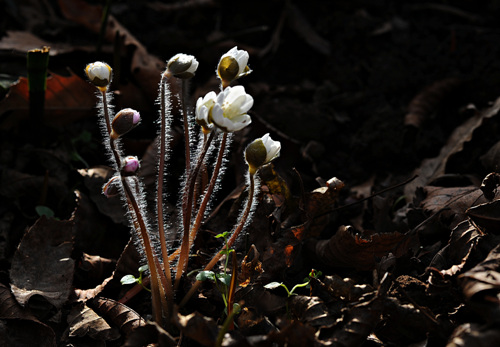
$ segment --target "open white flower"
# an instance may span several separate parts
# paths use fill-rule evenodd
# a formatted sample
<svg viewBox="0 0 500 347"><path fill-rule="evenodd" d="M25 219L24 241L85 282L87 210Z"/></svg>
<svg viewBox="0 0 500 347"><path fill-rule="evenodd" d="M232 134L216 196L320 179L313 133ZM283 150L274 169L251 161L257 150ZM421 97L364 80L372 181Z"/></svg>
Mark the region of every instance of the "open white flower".
<svg viewBox="0 0 500 347"><path fill-rule="evenodd" d="M228 87L218 94L215 105L213 105L211 114L213 123L220 129L225 132L230 132L239 131L251 123L251 118L247 113L253 105L253 99L250 95L246 93L243 86L237 86L235 87Z"/></svg>
<svg viewBox="0 0 500 347"><path fill-rule="evenodd" d="M245 159L249 166L249 170L252 175L262 166L269 163L280 155L281 143L277 141L272 140L269 134L265 134L264 136L260 138L255 140L246 147L245 152Z"/></svg>
<svg viewBox="0 0 500 347"><path fill-rule="evenodd" d="M167 66L167 74L170 74L178 78L184 79L188 79L194 76L199 64L194 56L180 53L174 56L168 61Z"/></svg>
<svg viewBox="0 0 500 347"><path fill-rule="evenodd" d="M107 86L110 84L111 80L112 71L111 67L107 64L103 62L94 62L86 66L85 71L90 81L100 89L102 90L106 90Z"/></svg>
<svg viewBox="0 0 500 347"><path fill-rule="evenodd" d="M234 80L244 76L252 72L252 71L248 66L249 55L247 51L243 50L238 50L237 47L233 47L233 48L223 55L220 60L217 69L217 73L223 84L223 88L227 86Z"/></svg>
<svg viewBox="0 0 500 347"><path fill-rule="evenodd" d="M215 92L211 91L204 96L206 97L200 97L197 101L195 111L195 119L197 123L201 126L204 133L209 133L212 129L214 125L213 124L212 116L211 115L213 106L216 104L217 96Z"/></svg>

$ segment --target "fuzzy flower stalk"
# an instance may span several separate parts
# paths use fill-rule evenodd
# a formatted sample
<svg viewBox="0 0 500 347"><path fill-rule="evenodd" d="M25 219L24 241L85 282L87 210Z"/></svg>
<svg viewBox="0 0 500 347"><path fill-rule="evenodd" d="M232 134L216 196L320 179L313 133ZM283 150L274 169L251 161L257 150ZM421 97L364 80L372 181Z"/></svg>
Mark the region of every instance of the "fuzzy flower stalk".
<svg viewBox="0 0 500 347"><path fill-rule="evenodd" d="M162 312L167 309L164 287L160 282L163 276L158 272L157 262L149 235L148 226L143 209L142 194L137 194L140 189L140 183L135 175L139 168L139 160L135 157L123 157L118 143L120 136L129 131L139 123L141 117L137 111L130 109L122 110L111 120L110 109L107 99L107 93L112 77L112 69L108 64L101 62L96 62L86 66L85 72L90 81L96 86L99 92L100 100L99 107L103 108L101 115L105 122L101 122L105 136L106 147L110 154L112 165L118 173L104 187L105 196L111 196L113 191L121 192L132 218L132 223L146 255L149 268L151 272L151 286L153 305L153 311L156 323L161 324L163 320Z"/></svg>
<svg viewBox="0 0 500 347"><path fill-rule="evenodd" d="M269 163L280 155L281 145L279 141L272 140L268 133L261 138L255 140L246 147L245 152L245 157L248 167L248 182L249 180L248 196L245 208L239 219L239 221L231 233L231 236L224 247L215 255L204 269L204 271L209 271L214 267L224 254L223 250L231 248L244 228L249 223L249 219L254 203L254 197L256 193L256 174L260 168ZM190 298L201 284L201 281L197 281L183 299L180 305L184 305Z"/></svg>
<svg viewBox="0 0 500 347"><path fill-rule="evenodd" d="M253 99L250 95L246 93L244 87L238 86L233 88L229 87L220 92L216 97L214 92L209 93L203 98L198 99L196 110L196 121L202 126L203 132L210 131L210 135L205 143L203 148L198 157L193 171L189 173L182 201L183 205L183 239L181 247L175 282L175 288L177 288L181 276L187 267L187 261L189 254L189 250L198 230L203 216L214 187L222 162L228 135L228 134L242 129L251 123L251 118L247 113L253 105ZM192 210L194 203L193 195L196 179L209 147L216 133L215 129L219 132L223 132L217 163L212 175L212 178L207 191L205 194L193 224L192 223Z"/></svg>

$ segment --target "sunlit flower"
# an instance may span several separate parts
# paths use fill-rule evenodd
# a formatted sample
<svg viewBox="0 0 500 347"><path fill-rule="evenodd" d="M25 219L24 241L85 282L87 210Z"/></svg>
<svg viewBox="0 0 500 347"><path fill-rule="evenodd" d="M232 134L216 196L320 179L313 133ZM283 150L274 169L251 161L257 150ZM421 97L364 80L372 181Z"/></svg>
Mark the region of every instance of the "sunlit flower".
<svg viewBox="0 0 500 347"><path fill-rule="evenodd" d="M174 56L168 61L167 66L167 75L169 74L182 79L188 79L194 76L199 64L195 57L191 55L183 54L182 53Z"/></svg>
<svg viewBox="0 0 500 347"><path fill-rule="evenodd" d="M100 90L105 91L110 83L111 81L112 70L110 66L103 62L96 62L86 65L85 71L90 81L100 89Z"/></svg>
<svg viewBox="0 0 500 347"><path fill-rule="evenodd" d="M269 134L265 134L264 136L260 138L255 140L246 147L245 152L245 159L249 166L249 170L252 175L262 166L269 163L280 155L281 143L277 141L272 140Z"/></svg>
<svg viewBox="0 0 500 347"><path fill-rule="evenodd" d="M215 92L211 91L205 95L205 97L201 97L197 100L195 112L195 119L197 123L201 126L204 133L208 133L212 130L213 126L212 115L211 116L213 106L216 104L217 96Z"/></svg>
<svg viewBox="0 0 500 347"><path fill-rule="evenodd" d="M224 88L228 86L232 81L244 76L252 72L252 71L248 66L249 55L247 51L243 50L238 50L237 47L234 47L222 56L219 62L217 69L217 73L222 82Z"/></svg>
<svg viewBox="0 0 500 347"><path fill-rule="evenodd" d="M139 123L141 118L139 112L135 110L130 108L126 108L117 113L114 118L111 125L112 130L110 135L112 139L116 139L121 136L125 134L134 128Z"/></svg>
<svg viewBox="0 0 500 347"><path fill-rule="evenodd" d="M212 109L212 121L218 128L225 132L230 132L239 131L251 123L251 118L247 113L253 105L253 99L250 95L246 93L243 86L238 86L234 87L228 87L217 95L217 99Z"/></svg>

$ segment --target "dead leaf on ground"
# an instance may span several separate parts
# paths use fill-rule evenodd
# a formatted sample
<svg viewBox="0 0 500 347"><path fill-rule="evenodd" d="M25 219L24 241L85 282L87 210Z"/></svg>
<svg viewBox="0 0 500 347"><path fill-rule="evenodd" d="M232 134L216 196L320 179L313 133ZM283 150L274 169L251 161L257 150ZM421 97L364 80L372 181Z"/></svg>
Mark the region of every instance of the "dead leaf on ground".
<svg viewBox="0 0 500 347"><path fill-rule="evenodd" d="M455 347L472 346L483 347L496 346L500 345L500 331L495 327L482 325L475 323L466 323L457 327L452 334L449 339L446 347Z"/></svg>
<svg viewBox="0 0 500 347"><path fill-rule="evenodd" d="M45 103L44 120L46 124L53 126L63 126L74 122L83 118L95 116L95 90L91 85L76 75L72 73L68 76L64 76L53 73L47 79L47 87L45 95ZM0 129L5 130L13 129L20 121L28 119L29 113L29 100L28 81L26 77L21 77L16 84L12 86L7 95L0 103Z"/></svg>
<svg viewBox="0 0 500 347"><path fill-rule="evenodd" d="M318 328L319 327L333 324L337 318L330 315L326 305L319 297L314 296L294 295L289 298L289 307L292 312L301 322L306 323L310 326Z"/></svg>
<svg viewBox="0 0 500 347"><path fill-rule="evenodd" d="M69 314L67 319L69 326L69 337L82 337L87 335L96 340L110 341L118 339L120 335L117 329L110 326L106 321L90 308L83 304L81 304L74 307Z"/></svg>
<svg viewBox="0 0 500 347"><path fill-rule="evenodd" d="M447 162L452 155L461 151L465 143L471 140L474 131L482 125L484 120L496 116L500 108L500 98L498 98L493 105L489 108L472 116L454 130L448 139L447 143L442 147L440 153L437 157L430 159L425 159L414 173L419 176L414 180L406 185L404 190L407 201L410 203L415 195L416 188L425 186L431 181L444 174Z"/></svg>
<svg viewBox="0 0 500 347"><path fill-rule="evenodd" d="M466 263L472 251L476 246L482 236L475 226L467 220L460 223L452 232L448 244L435 255L429 266L441 270L442 275L453 276L462 270Z"/></svg>
<svg viewBox="0 0 500 347"><path fill-rule="evenodd" d="M500 200L496 200L494 201L485 203L474 206L470 208L466 211L467 216L468 216L473 220L475 224L482 228L487 232L493 233L497 234L500 229Z"/></svg>
<svg viewBox="0 0 500 347"><path fill-rule="evenodd" d="M73 247L73 237L72 233L73 221L59 221L42 216L25 234L13 258L10 273L12 291L17 300L21 305L25 306L30 298L36 295L40 295L59 310L66 301L71 291L74 269L74 260L70 258Z"/></svg>
<svg viewBox="0 0 500 347"><path fill-rule="evenodd" d="M440 218L448 221L451 229L455 227L461 222L467 218L466 210L475 205L486 201L481 190L476 187L452 187L448 188L444 187L438 187L428 186L423 189L426 194L426 198L422 201L420 206L427 212L431 214L440 212Z"/></svg>
<svg viewBox="0 0 500 347"><path fill-rule="evenodd" d="M56 346L55 333L50 327L40 322L30 311L25 308L21 307L7 287L0 283L0 339L6 346L16 346L21 344L21 341L26 342L31 341L31 345L50 346ZM29 329L30 333L28 336L20 334L25 329ZM1 327L7 325L7 330Z"/></svg>
<svg viewBox="0 0 500 347"><path fill-rule="evenodd" d="M184 336L191 339L204 346L210 347L215 345L217 339L219 328L213 319L204 316L196 312L185 316L179 313L174 313L173 319L174 323Z"/></svg>
<svg viewBox="0 0 500 347"><path fill-rule="evenodd" d="M135 328L146 325L146 321L136 312L127 306L109 298L97 298L92 301L91 307L101 315L105 317L127 335L131 333Z"/></svg>
<svg viewBox="0 0 500 347"><path fill-rule="evenodd" d="M355 231L349 226L341 226L335 234L330 239L318 241L315 245L314 250L314 255L319 262L329 267L344 267L353 268L361 270L368 270L373 269L377 262L377 258L381 258L385 255L391 252L398 256L404 253L408 242L408 237L405 241L405 235L398 232L388 233L380 233L367 236Z"/></svg>

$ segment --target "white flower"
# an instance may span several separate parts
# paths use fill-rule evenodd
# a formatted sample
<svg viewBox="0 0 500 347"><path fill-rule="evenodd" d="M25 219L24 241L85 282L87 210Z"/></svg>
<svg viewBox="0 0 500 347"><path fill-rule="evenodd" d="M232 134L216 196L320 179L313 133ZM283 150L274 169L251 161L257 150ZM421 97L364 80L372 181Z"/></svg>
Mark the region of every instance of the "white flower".
<svg viewBox="0 0 500 347"><path fill-rule="evenodd" d="M228 86L230 82L234 80L244 76L252 72L248 66L249 55L247 51L243 50L238 50L237 47L234 47L222 56L218 64L217 73L222 82L224 87Z"/></svg>
<svg viewBox="0 0 500 347"><path fill-rule="evenodd" d="M212 116L211 115L213 106L216 104L217 96L215 92L211 91L204 96L206 97L200 97L197 101L195 111L195 119L197 123L201 126L204 133L208 133L212 130L213 126Z"/></svg>
<svg viewBox="0 0 500 347"><path fill-rule="evenodd" d="M247 113L253 105L253 99L250 95L246 93L243 86L237 86L232 88L228 87L221 92L220 92L212 109L212 120L214 124L224 132L230 132L239 131L251 123L251 118Z"/></svg>
<svg viewBox="0 0 500 347"><path fill-rule="evenodd" d="M111 67L107 64L103 62L96 62L86 65L85 71L90 81L99 88L105 90L109 84L111 80L112 71Z"/></svg>
<svg viewBox="0 0 500 347"><path fill-rule="evenodd" d="M272 140L269 134L265 134L264 136L260 138L255 140L246 147L245 152L245 159L249 167L250 174L254 174L259 168L277 158L280 154L281 145L279 141Z"/></svg>
<svg viewBox="0 0 500 347"><path fill-rule="evenodd" d="M169 73L176 77L183 79L188 79L194 76L199 64L194 56L180 53L174 56L168 61L167 66L167 73Z"/></svg>

